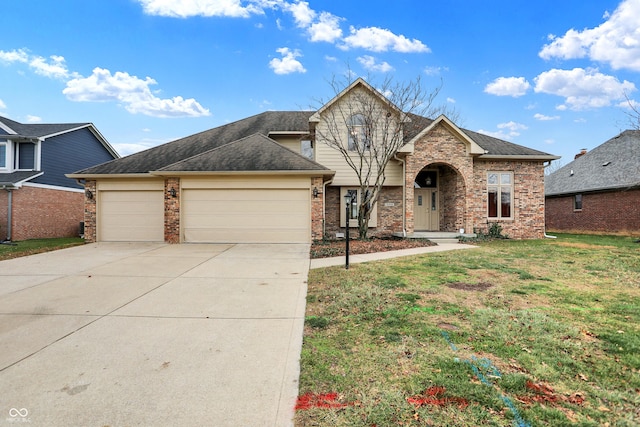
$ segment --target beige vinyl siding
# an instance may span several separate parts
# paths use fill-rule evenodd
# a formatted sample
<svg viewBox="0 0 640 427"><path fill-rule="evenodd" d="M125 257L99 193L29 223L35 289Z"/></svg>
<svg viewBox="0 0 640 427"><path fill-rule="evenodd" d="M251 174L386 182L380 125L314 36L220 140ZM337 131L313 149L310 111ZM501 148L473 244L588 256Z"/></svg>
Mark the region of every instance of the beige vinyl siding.
<svg viewBox="0 0 640 427"><path fill-rule="evenodd" d="M269 135L269 137L273 139L285 147L297 153L301 154L301 139L299 135Z"/></svg>
<svg viewBox="0 0 640 427"><path fill-rule="evenodd" d="M163 181L142 180L138 181L115 181L106 180L98 182L97 187L98 196L97 215L97 239L104 242L131 241L159 242L164 241L164 188Z"/></svg>
<svg viewBox="0 0 640 427"><path fill-rule="evenodd" d="M328 168L336 172L332 185L341 186L358 185L358 180L355 171L348 165L343 156L339 151L330 147L318 137L315 146L315 160L319 163ZM328 134L327 126L323 120L339 120L339 124L341 128L340 137L345 145L348 143L348 131L346 123L340 118L344 115L346 116L350 110L348 105L350 93L345 98L339 100L326 111L321 114L321 120L318 124L316 130L316 135ZM403 186L403 171L402 164L396 160L392 159L387 166L386 171L386 179L384 183L385 186ZM331 119L331 109L339 109L342 108L342 112L335 113L335 119ZM380 114L386 114L386 106L380 103ZM363 93L363 89L360 88L355 90L359 96ZM353 111L356 112L358 103L354 103ZM354 159L357 159L357 153L353 152Z"/></svg>
<svg viewBox="0 0 640 427"><path fill-rule="evenodd" d="M182 229L184 242L229 243L309 243L311 238L310 203L310 178L286 177L281 178L237 177L209 179L184 179L182 183Z"/></svg>

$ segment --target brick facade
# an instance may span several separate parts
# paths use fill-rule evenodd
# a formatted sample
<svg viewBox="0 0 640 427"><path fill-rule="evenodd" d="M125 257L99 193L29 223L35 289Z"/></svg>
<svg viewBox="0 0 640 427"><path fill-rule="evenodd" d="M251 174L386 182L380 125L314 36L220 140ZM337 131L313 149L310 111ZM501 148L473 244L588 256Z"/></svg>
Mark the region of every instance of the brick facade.
<svg viewBox="0 0 640 427"><path fill-rule="evenodd" d="M640 188L627 191L607 192L586 194L582 194L582 210L574 211L574 196L550 197L546 198L546 222L548 231L579 232L624 233L636 234L640 233Z"/></svg>
<svg viewBox="0 0 640 427"><path fill-rule="evenodd" d="M97 241L97 212L96 208L97 204L97 197L98 197L96 189L97 185L95 180L86 180L85 184L84 215L85 232L84 237L86 241L92 243Z"/></svg>
<svg viewBox="0 0 640 427"><path fill-rule="evenodd" d="M311 236L312 240L319 240L323 238L324 225L323 214L323 200L324 196L323 191L323 181L322 177L317 177L315 178L311 178ZM313 192L317 190L317 195Z"/></svg>
<svg viewBox="0 0 640 427"><path fill-rule="evenodd" d="M180 196L181 192L180 183L180 178L172 177L165 180L164 189L164 241L168 243L180 243ZM175 197L171 193L175 191Z"/></svg>
<svg viewBox="0 0 640 427"><path fill-rule="evenodd" d="M83 220L83 192L25 186L12 191L12 213L11 240L17 241L40 238L77 237L80 232L80 224ZM8 191L0 191L0 240L7 238L8 228Z"/></svg>
<svg viewBox="0 0 640 427"><path fill-rule="evenodd" d="M404 226L408 234L415 231L414 214L414 183L419 173L424 169L438 171L438 200L440 208L439 231L456 232L463 228L468 233L476 231L486 232L492 222L498 222L506 236L518 239L543 238L545 229L544 166L543 161L488 161L476 159L468 153L467 144L441 123L414 143L414 152L405 156L405 200L406 218ZM513 200L513 219L500 220L488 219L488 202L487 175L488 171L506 171L514 173ZM403 232L402 203L403 187L384 187L378 202L378 226L369 229L369 236L383 236ZM325 227L328 237L335 237L335 233L345 231L340 226L340 210L345 208L340 198L340 188L329 186L326 194Z"/></svg>

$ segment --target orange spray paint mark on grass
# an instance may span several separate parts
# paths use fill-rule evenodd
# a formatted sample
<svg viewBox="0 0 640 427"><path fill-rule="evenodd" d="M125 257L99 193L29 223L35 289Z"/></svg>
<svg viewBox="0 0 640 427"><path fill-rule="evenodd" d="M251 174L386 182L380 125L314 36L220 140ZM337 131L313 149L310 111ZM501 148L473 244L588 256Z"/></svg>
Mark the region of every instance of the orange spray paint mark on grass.
<svg viewBox="0 0 640 427"><path fill-rule="evenodd" d="M458 397L442 397L446 391L446 387L435 386L431 386L421 395L407 398L407 401L418 408L425 405L442 406L457 404L460 409L467 407L469 403L466 399Z"/></svg>
<svg viewBox="0 0 640 427"><path fill-rule="evenodd" d="M295 409L298 410L306 410L314 408L343 408L349 406L349 404L338 402L338 394L336 393L317 394L311 393L307 393L298 397Z"/></svg>

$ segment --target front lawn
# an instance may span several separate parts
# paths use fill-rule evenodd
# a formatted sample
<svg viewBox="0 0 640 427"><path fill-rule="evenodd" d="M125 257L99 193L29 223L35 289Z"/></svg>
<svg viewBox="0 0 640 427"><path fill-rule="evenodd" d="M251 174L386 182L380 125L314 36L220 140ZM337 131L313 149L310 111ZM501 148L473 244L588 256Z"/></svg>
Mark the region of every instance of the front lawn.
<svg viewBox="0 0 640 427"><path fill-rule="evenodd" d="M81 245L85 243L84 239L78 238L52 238L50 239L37 239L14 242L8 244L6 243L0 244L0 261L3 260L41 253L65 248L67 247Z"/></svg>
<svg viewBox="0 0 640 427"><path fill-rule="evenodd" d="M635 238L561 235L556 239L528 241L499 240L481 243L477 249L444 252L351 266L350 271L340 267L310 270L305 331L301 363L300 395L296 413L296 426L533 426L542 425L625 426L640 425L640 245Z"/></svg>

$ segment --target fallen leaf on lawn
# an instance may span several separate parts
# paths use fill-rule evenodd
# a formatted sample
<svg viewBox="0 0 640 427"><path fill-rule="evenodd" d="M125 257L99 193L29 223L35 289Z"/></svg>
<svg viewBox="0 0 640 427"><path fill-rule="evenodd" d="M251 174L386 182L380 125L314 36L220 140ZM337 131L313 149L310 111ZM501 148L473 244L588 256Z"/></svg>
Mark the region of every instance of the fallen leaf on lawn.
<svg viewBox="0 0 640 427"><path fill-rule="evenodd" d="M599 406L598 409L599 411L604 412L610 412L612 411L608 408L604 406Z"/></svg>

